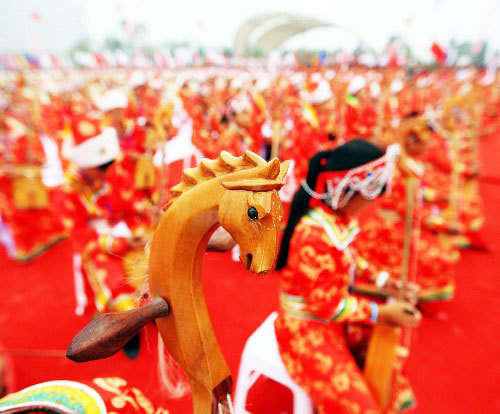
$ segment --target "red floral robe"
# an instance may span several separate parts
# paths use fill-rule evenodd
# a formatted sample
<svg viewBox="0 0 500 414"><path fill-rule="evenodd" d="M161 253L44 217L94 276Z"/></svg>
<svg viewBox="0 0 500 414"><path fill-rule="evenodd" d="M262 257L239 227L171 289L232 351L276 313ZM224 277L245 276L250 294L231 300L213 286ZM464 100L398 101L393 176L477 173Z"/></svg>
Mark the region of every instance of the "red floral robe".
<svg viewBox="0 0 500 414"><path fill-rule="evenodd" d="M280 310L275 326L280 353L285 366L292 377L312 398L319 413L378 413L378 407L362 372L349 348L350 339L346 333L346 324L357 323L371 325L379 312L375 302L348 294L356 271L356 253L351 244L358 231L357 223L328 213L326 209L319 207L309 211L300 221L291 239L287 266L280 271ZM399 392L392 403L397 407L401 401Z"/></svg>

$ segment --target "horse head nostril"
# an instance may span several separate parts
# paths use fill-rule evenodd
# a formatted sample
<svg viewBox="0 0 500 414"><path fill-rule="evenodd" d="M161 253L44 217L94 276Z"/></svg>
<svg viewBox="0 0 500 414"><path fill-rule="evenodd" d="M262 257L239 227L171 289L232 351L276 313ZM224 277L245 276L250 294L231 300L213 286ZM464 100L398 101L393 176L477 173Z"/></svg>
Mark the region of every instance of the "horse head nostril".
<svg viewBox="0 0 500 414"><path fill-rule="evenodd" d="M247 254L246 257L246 269L250 269L251 264L253 259L253 255L251 254Z"/></svg>

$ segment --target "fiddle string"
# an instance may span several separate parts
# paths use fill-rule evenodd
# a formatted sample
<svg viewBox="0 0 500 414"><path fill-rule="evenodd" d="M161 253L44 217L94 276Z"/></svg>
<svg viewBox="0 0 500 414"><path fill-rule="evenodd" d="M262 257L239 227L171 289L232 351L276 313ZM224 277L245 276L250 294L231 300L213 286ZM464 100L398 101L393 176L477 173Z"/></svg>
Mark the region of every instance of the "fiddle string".
<svg viewBox="0 0 500 414"><path fill-rule="evenodd" d="M233 413L234 411L234 409L232 401L231 394L227 394L227 401L230 412Z"/></svg>
<svg viewBox="0 0 500 414"><path fill-rule="evenodd" d="M234 409L232 401L231 396L230 394L227 394L226 399L225 401L222 401L218 403L218 414L232 414L234 413Z"/></svg>

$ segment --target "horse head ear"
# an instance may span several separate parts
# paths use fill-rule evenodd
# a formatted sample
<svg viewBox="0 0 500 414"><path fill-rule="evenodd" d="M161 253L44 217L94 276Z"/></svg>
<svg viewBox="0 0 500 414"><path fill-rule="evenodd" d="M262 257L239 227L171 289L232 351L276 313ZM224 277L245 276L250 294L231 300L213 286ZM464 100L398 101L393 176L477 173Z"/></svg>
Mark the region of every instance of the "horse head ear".
<svg viewBox="0 0 500 414"><path fill-rule="evenodd" d="M289 164L289 160L282 163L276 158L266 164L259 174L261 178L248 179L244 179L236 181L226 181L222 182L223 187L230 190L266 191L279 190L284 184L283 180L288 170Z"/></svg>
<svg viewBox="0 0 500 414"><path fill-rule="evenodd" d="M270 179L276 179L278 176L280 172L280 162L278 158L274 158L274 159L268 162L263 172L264 173L264 177Z"/></svg>
<svg viewBox="0 0 500 414"><path fill-rule="evenodd" d="M278 175L276 179L279 181L283 182L284 178L285 177L287 173L289 168L290 162L288 159L280 164L280 170Z"/></svg>

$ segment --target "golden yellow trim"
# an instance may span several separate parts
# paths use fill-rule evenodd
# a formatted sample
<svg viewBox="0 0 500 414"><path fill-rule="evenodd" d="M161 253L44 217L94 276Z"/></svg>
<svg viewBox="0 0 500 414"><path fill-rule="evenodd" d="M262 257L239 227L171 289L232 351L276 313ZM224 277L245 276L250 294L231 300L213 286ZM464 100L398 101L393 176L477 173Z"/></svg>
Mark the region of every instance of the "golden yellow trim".
<svg viewBox="0 0 500 414"><path fill-rule="evenodd" d="M331 228L335 236L342 246L350 237L352 237L353 233L359 231L359 225L357 220L351 220L347 225L346 231L342 232L341 231L338 224L332 215L326 213L321 207L317 207L311 210L320 216L327 221ZM307 216L305 217L309 217L314 221L315 221L314 217Z"/></svg>

